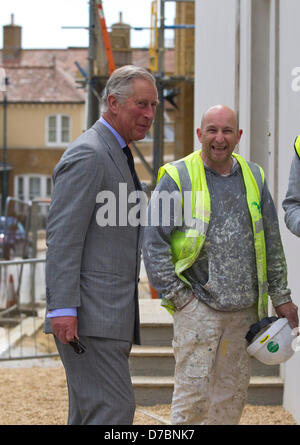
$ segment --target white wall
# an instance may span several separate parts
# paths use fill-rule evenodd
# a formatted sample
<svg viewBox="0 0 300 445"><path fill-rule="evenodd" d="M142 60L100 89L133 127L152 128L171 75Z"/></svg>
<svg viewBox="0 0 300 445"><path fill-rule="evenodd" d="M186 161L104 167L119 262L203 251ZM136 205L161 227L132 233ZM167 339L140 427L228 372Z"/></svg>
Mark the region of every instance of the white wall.
<svg viewBox="0 0 300 445"><path fill-rule="evenodd" d="M244 132L239 148L240 153L250 160L258 162L264 167L271 192L278 210L282 236L288 264L288 279L294 301L300 306L300 285L299 274L300 252L300 240L291 234L286 228L281 204L286 192L290 165L293 154L293 143L296 135L300 134L300 67L298 72L299 82L291 70L300 66L299 44L300 40L300 29L297 22L300 15L300 0L195 0L195 21L196 25L195 42L195 128L199 127L201 116L208 107L221 102L239 111L240 125ZM282 372L285 378L284 407L291 412L298 424L300 424L300 380L299 376L300 364L300 351L282 367ZM195 147L199 148L199 144L195 138ZM292 86L294 80L293 87L299 91L293 91Z"/></svg>
<svg viewBox="0 0 300 445"><path fill-rule="evenodd" d="M296 67L300 67L300 55L299 51L300 31L298 20L300 13L300 4L299 0L280 0L280 54L279 77L279 139L278 143L279 149L279 156L278 163L279 167L278 182L278 200L281 204L287 189L289 171L292 158L294 154L293 145L295 137L300 133L300 91L292 91L296 83L300 88L300 80L298 83L295 76L292 76L292 70ZM278 211L281 224L281 228L282 238L286 254L288 266L288 279L293 298L300 308L300 284L299 273L300 251L300 240L287 230L283 220L284 213L280 205ZM284 371L285 379L284 405L294 416L298 424L300 424L300 352L297 352L291 360L286 363Z"/></svg>
<svg viewBox="0 0 300 445"><path fill-rule="evenodd" d="M195 19L196 23L195 38L196 43L195 52L195 71L196 75L195 88L195 120L194 129L198 128L203 114L209 107L218 104L225 104L231 107L235 107L236 69L236 53L235 49L236 29L236 17L235 8L236 0L200 0L196 0L195 7ZM195 135L195 147L199 147L199 143ZM226 19L224 19L224 10L226 10Z"/></svg>

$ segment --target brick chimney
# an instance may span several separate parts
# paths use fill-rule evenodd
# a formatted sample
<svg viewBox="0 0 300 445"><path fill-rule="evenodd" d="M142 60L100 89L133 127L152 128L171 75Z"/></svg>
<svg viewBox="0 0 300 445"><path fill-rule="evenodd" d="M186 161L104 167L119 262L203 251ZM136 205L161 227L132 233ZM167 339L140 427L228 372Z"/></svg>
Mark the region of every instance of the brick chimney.
<svg viewBox="0 0 300 445"><path fill-rule="evenodd" d="M119 12L119 22L112 25L112 29L110 33L110 39L115 61L116 68L125 65L132 63L132 49L130 46L130 26L123 22L122 12Z"/></svg>
<svg viewBox="0 0 300 445"><path fill-rule="evenodd" d="M3 26L3 42L2 61L17 61L19 58L21 50L21 42L22 28L14 24L14 16L15 15L11 14L11 24Z"/></svg>

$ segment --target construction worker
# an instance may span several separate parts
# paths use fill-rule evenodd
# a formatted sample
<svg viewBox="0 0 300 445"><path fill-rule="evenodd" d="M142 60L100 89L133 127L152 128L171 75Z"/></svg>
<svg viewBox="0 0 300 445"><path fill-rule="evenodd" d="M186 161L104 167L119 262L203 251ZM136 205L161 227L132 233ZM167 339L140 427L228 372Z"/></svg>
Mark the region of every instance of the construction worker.
<svg viewBox="0 0 300 445"><path fill-rule="evenodd" d="M295 139L294 146L295 151L290 170L289 180L287 193L285 198L283 202L283 208L285 212L285 222L288 229L296 236L300 237L300 135Z"/></svg>
<svg viewBox="0 0 300 445"><path fill-rule="evenodd" d="M180 160L162 167L158 175L158 184L148 207L149 222L144 234L143 256L150 283L159 292L163 294L162 304L173 314L174 330L173 346L176 363L171 415L172 424L238 424L246 400L250 374L249 357L247 353L245 336L251 324L266 316L269 294L278 317L287 317L292 327L298 326L297 307L292 303L290 291L287 287L287 273L276 211L262 169L233 152L242 135L242 130L238 129L237 114L225 105L217 105L206 111L196 132L203 148ZM165 224L164 207L161 203L160 192L172 194L169 223ZM153 215L159 212L159 224L151 224ZM178 204L176 200L180 201L182 212L180 222L177 215ZM186 213L187 203L190 199L191 214Z"/></svg>

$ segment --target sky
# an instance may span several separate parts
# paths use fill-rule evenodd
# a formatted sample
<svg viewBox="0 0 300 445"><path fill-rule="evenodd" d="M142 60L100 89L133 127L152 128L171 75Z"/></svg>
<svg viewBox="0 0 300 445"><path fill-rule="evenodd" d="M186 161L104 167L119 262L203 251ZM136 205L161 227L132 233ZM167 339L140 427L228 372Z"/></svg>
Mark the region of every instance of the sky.
<svg viewBox="0 0 300 445"><path fill-rule="evenodd" d="M0 0L0 48L3 48L3 26L11 23L11 14L14 14L14 24L22 27L22 48L27 49L52 48L66 48L70 46L88 46L88 29L66 29L62 27L80 27L87 28L89 23L89 0ZM119 11L123 12L123 22L134 27L150 27L151 21L151 0L102 0L103 8L107 27L119 21ZM131 47L148 47L150 40L150 29L140 31L131 30ZM169 0L165 5L166 26L174 24L175 8L175 2ZM166 40L173 37L173 31L165 31Z"/></svg>

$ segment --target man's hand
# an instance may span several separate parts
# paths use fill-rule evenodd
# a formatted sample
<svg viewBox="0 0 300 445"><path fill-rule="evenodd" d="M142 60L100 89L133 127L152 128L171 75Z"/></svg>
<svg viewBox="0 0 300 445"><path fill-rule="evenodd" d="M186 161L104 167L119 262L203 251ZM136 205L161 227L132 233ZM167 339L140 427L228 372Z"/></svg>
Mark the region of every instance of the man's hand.
<svg viewBox="0 0 300 445"><path fill-rule="evenodd" d="M298 308L294 303L290 302L289 303L285 303L276 307L275 310L279 318L287 318L288 322L292 329L296 328L299 324L298 313Z"/></svg>
<svg viewBox="0 0 300 445"><path fill-rule="evenodd" d="M78 322L77 317L71 316L63 316L59 317L51 317L51 323L53 334L64 344L68 343L74 339L74 337L78 339L77 328Z"/></svg>

